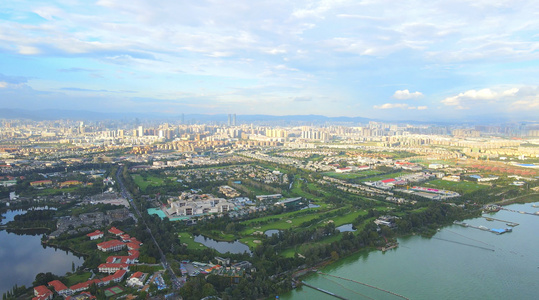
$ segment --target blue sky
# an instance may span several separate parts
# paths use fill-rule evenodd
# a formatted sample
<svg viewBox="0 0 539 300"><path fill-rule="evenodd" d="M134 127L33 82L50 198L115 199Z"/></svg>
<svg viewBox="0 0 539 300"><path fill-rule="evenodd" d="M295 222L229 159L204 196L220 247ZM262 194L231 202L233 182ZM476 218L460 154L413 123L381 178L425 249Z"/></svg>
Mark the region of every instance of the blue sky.
<svg viewBox="0 0 539 300"><path fill-rule="evenodd" d="M330 116L357 116L388 119L445 120L479 115L510 116L516 119L538 120L539 113L539 1L472 0L409 1L405 0L258 1L100 0L39 0L25 1L5 0L0 2L0 107L34 109L48 108L79 109L104 112L203 113L270 114L274 115L319 114Z"/></svg>

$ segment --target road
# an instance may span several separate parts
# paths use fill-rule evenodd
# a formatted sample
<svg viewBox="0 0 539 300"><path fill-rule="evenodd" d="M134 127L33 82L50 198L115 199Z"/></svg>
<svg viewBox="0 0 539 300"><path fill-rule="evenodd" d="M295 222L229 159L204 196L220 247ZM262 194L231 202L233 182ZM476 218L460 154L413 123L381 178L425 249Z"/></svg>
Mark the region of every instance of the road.
<svg viewBox="0 0 539 300"><path fill-rule="evenodd" d="M120 166L116 174L117 180L120 186L121 191L121 195L126 199L128 199L131 206L134 209L139 220L142 220L154 243L159 251L161 258L161 263L164 268L168 270L171 276L172 285L174 290L178 290L181 286L180 280L177 277L173 269L172 269L159 245L155 239L153 234L139 210L135 203L134 203L132 198L130 194L125 187L121 175L122 171L125 166Z"/></svg>

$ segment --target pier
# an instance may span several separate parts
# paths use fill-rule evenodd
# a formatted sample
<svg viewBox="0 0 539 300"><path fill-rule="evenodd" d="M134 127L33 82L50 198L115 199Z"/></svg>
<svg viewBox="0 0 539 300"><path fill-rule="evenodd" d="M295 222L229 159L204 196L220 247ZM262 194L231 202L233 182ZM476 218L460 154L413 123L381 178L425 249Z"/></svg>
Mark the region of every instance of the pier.
<svg viewBox="0 0 539 300"><path fill-rule="evenodd" d="M506 223L508 226L515 227L519 225L520 224L515 222L503 220L490 217L491 216L481 216L487 220L490 220L502 222Z"/></svg>
<svg viewBox="0 0 539 300"><path fill-rule="evenodd" d="M301 281L302 284L313 289L317 290L321 292L332 296L336 298L344 300L348 300L348 299L341 296L335 294L329 291L315 287L303 281Z"/></svg>
<svg viewBox="0 0 539 300"><path fill-rule="evenodd" d="M501 210L502 210L518 213L522 214L526 214L530 215L539 216L539 212L532 213L523 211L520 211L504 208L502 206Z"/></svg>
<svg viewBox="0 0 539 300"><path fill-rule="evenodd" d="M328 274L318 271L318 274L332 277L348 281L363 285L380 291L399 297L403 299L409 300L410 299L406 297L393 292L376 287L371 285L354 280L345 278L338 276ZM343 298L342 298L340 299L345 299Z"/></svg>
<svg viewBox="0 0 539 300"><path fill-rule="evenodd" d="M464 222L454 221L453 223L457 225L459 225L465 227L473 228L485 231L488 231L499 235L508 232L512 232L512 230L511 228L499 229L490 228L481 225L479 226L472 225ZM512 222L510 223L515 224L517 223L512 223ZM507 224L510 226L513 226L511 225Z"/></svg>

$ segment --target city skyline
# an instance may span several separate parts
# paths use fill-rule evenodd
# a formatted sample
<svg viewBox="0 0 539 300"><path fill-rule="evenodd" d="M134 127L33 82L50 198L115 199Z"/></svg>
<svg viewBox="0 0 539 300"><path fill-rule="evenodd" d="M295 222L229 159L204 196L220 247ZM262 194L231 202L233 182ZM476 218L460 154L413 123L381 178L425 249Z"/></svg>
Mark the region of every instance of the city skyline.
<svg viewBox="0 0 539 300"><path fill-rule="evenodd" d="M417 120L426 121L474 118L478 115L517 120L526 119L536 120L539 109L538 67L539 43L537 36L539 25L535 13L539 5L532 1L405 1L397 3L386 1L361 1L227 2L211 1L192 4L166 0L159 6L144 0L128 3L114 0L86 1L64 0L60 1L4 1L0 6L0 63L0 86L1 108L86 110L107 113L127 112L172 115L190 114L285 115L314 115L358 117L391 120Z"/></svg>

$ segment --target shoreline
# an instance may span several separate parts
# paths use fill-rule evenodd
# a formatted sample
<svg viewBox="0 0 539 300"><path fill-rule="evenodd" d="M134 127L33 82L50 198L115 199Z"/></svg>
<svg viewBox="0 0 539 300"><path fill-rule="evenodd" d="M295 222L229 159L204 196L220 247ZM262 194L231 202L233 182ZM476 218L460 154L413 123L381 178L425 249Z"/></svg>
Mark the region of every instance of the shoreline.
<svg viewBox="0 0 539 300"><path fill-rule="evenodd" d="M300 282L306 277L312 275L312 272L316 272L320 271L319 269L323 268L342 262L347 259L355 255L361 255L363 251L363 253L368 254L374 251L379 251L384 253L389 251L384 251L371 247L366 247L335 260L330 259L319 263L312 267L306 268L302 270L294 272L292 278L294 282ZM452 224L448 224L436 228L433 235L419 235L415 233L406 234L402 235L397 235L394 237L396 241L401 238L407 238L415 236L419 236L425 238L432 238L436 233L442 229L452 226ZM502 206L517 204L523 204L539 202L539 198L537 199L531 199L531 201L513 202L507 203ZM528 196L533 195L539 195L539 193L535 193L517 197L519 198ZM290 290L289 293L295 290L301 286L301 282L296 287ZM479 217L473 217L469 219L474 219ZM300 272L305 272L302 274L296 274ZM513 201L518 199L508 199ZM396 249L400 247L396 247L391 249Z"/></svg>

